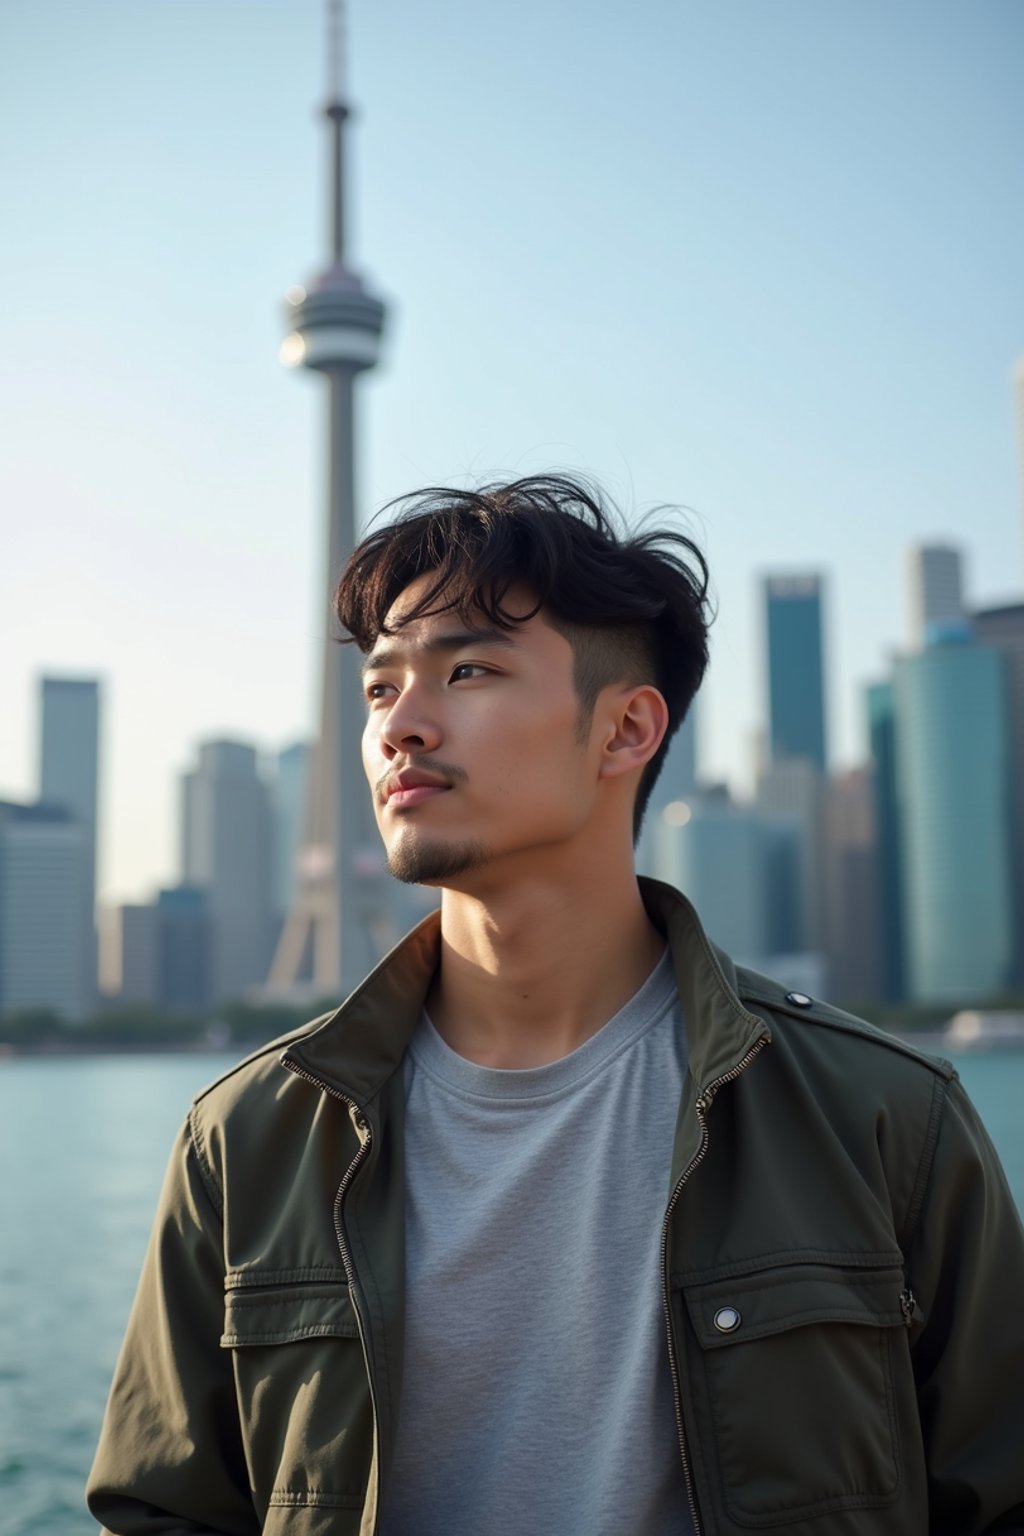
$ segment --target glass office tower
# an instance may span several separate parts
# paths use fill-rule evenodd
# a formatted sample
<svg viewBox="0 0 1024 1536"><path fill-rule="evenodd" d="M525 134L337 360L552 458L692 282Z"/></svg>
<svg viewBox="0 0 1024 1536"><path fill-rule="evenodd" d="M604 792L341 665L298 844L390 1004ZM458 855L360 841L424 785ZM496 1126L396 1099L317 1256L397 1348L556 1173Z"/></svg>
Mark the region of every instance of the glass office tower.
<svg viewBox="0 0 1024 1536"><path fill-rule="evenodd" d="M867 686L866 695L869 740L872 760L872 790L878 846L878 927L882 996L888 1001L901 1001L905 994L903 912L903 890L896 762L894 688L891 679Z"/></svg>
<svg viewBox="0 0 1024 1536"><path fill-rule="evenodd" d="M810 760L824 773L826 765L826 741L822 626L822 583L819 575L769 575L764 584L767 637L770 754L773 761L796 757Z"/></svg>
<svg viewBox="0 0 1024 1536"><path fill-rule="evenodd" d="M923 1002L981 1001L1002 991L1009 985L1012 963L1010 800L1006 660L996 649L973 643L965 625L938 639L921 654L900 658L895 664L893 684L898 810L903 890L907 995Z"/></svg>
<svg viewBox="0 0 1024 1536"><path fill-rule="evenodd" d="M1005 658L1007 670L1007 702L1009 738L1011 835L1014 892L1015 980L1018 987L1024 986L1024 602L975 612L972 619L974 632L978 641L1001 652Z"/></svg>

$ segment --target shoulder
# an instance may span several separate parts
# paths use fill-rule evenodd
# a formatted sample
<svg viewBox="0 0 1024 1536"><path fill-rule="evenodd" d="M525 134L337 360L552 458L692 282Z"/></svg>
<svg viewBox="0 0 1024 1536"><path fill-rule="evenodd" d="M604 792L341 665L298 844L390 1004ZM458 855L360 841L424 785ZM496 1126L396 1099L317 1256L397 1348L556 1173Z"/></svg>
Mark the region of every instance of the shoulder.
<svg viewBox="0 0 1024 1536"><path fill-rule="evenodd" d="M893 1187L902 1186L906 1207L912 1210L919 1196L918 1181L925 1179L951 1092L959 1087L954 1066L848 1012L785 986L752 970L738 966L733 981L744 1008L762 1017L771 1031L771 1048L762 1052L761 1086L774 1114L787 1105L789 1115L819 1116L861 1163L881 1153Z"/></svg>
<svg viewBox="0 0 1024 1536"><path fill-rule="evenodd" d="M683 1004L692 1013L692 1044L724 1038L733 1049L746 1049L754 1039L771 1040L772 1049L759 1052L757 1080L785 1073L800 1080L806 1088L839 1093L857 1081L862 1104L871 1097L872 1083L883 1100L903 1092L927 1101L941 1094L956 1075L950 1063L927 1054L914 1045L824 1001L790 989L773 978L738 963L708 937L692 904L681 892L662 883L641 878L641 894L656 926L666 933L675 956L677 983Z"/></svg>
<svg viewBox="0 0 1024 1536"><path fill-rule="evenodd" d="M237 1100L265 1091L268 1083L272 1085L271 1091L277 1091L283 1080L287 1081L294 1076L281 1066L282 1058L290 1047L314 1032L326 1023L334 1014L331 1010L302 1025L267 1042L242 1058L197 1092L192 1101L192 1107L202 1106L205 1113L215 1114L229 1110Z"/></svg>
<svg viewBox="0 0 1024 1536"><path fill-rule="evenodd" d="M237 1162L256 1168L265 1166L268 1156L280 1160L301 1156L324 1096L282 1063L287 1051L333 1018L332 1010L270 1041L237 1062L196 1094L188 1112L187 1126L190 1139L205 1175L221 1187L231 1165Z"/></svg>
<svg viewBox="0 0 1024 1536"><path fill-rule="evenodd" d="M854 1015L744 967L734 969L734 986L744 1008L765 1020L771 1033L771 1044L758 1057L759 1081L750 1075L745 1113L762 1115L767 1126L777 1129L784 1123L787 1141L799 1149L798 1164L857 1170L858 1180L893 1214L894 1230L902 1244L914 1230L929 1183L937 1145L951 1095L957 1095L959 1083L952 1065Z"/></svg>
<svg viewBox="0 0 1024 1536"><path fill-rule="evenodd" d="M747 967L736 966L734 971L736 992L744 1006L762 1014L776 1035L781 1035L796 1048L835 1050L844 1057L851 1051L877 1064L879 1070L921 1072L948 1082L956 1077L955 1070L949 1061L925 1052L906 1039L892 1034L869 1022L816 997L788 989L777 981Z"/></svg>

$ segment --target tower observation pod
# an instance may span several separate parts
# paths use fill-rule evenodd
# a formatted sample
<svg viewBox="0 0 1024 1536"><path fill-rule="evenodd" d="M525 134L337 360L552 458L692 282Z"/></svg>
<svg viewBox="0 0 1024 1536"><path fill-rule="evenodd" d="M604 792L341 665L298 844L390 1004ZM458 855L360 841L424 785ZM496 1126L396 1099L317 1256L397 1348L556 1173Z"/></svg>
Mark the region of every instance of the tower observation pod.
<svg viewBox="0 0 1024 1536"><path fill-rule="evenodd" d="M360 743L364 716L359 653L354 644L340 645L332 637L331 598L336 581L357 540L355 477L356 376L378 362L386 308L346 263L344 129L350 115L341 83L342 19L340 0L328 0L330 84L324 114L330 140L329 265L305 288L292 288L287 295L290 329L279 354L287 366L312 369L326 379L328 452L326 565L322 622L324 637L319 733L312 750L293 907L286 917L265 989L272 996L331 998L347 992L370 970L394 938L389 898L391 889L361 761Z"/></svg>

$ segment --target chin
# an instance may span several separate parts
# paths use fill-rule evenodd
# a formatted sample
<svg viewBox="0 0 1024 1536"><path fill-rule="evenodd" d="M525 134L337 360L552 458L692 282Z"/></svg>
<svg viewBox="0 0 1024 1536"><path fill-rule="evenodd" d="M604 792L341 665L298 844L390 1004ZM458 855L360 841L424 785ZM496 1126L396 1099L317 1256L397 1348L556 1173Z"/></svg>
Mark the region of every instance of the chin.
<svg viewBox="0 0 1024 1536"><path fill-rule="evenodd" d="M490 856L485 844L473 841L442 843L421 842L412 838L402 838L395 847L388 851L387 862L389 872L397 879L405 884L442 885L461 875L480 869L486 865Z"/></svg>

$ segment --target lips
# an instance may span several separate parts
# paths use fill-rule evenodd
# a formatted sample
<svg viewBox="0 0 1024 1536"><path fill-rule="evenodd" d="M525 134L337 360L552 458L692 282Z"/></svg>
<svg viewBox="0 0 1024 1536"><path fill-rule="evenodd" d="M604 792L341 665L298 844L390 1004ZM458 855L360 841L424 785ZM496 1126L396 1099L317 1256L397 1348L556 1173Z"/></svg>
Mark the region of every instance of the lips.
<svg viewBox="0 0 1024 1536"><path fill-rule="evenodd" d="M414 770L404 770L388 781L385 787L385 801L388 806L396 809L416 805L448 791L451 786L448 782L432 775Z"/></svg>
<svg viewBox="0 0 1024 1536"><path fill-rule="evenodd" d="M389 808L398 809L413 806L448 792L449 786L432 784L419 784L406 789L397 788L390 793L387 800Z"/></svg>

